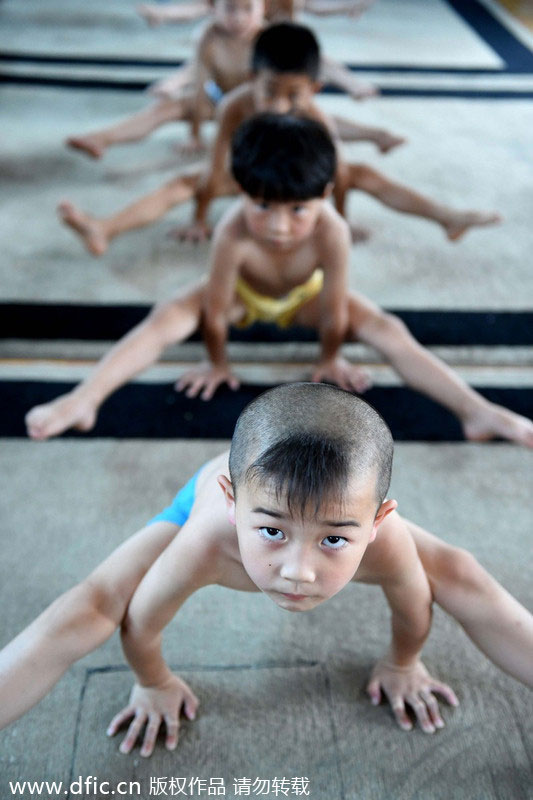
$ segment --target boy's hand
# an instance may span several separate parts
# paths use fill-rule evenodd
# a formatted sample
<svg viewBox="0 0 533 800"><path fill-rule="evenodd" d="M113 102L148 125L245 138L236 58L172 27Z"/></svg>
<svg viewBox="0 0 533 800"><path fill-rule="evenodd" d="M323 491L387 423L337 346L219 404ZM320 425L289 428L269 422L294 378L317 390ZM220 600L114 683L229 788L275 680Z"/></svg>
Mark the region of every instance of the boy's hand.
<svg viewBox="0 0 533 800"><path fill-rule="evenodd" d="M358 86L352 90L351 95L353 99L358 100L364 100L369 98L376 97L381 93L378 87L372 84L361 81L358 81Z"/></svg>
<svg viewBox="0 0 533 800"><path fill-rule="evenodd" d="M413 725L406 711L405 704L409 705L414 712L419 723L425 733L434 733L436 729L444 727L444 723L440 714L438 703L432 692L440 693L451 706L458 706L458 700L452 689L447 685L431 677L422 663L418 661L411 667L400 667L379 660L372 673L371 678L366 688L373 705L379 704L382 690L389 701L398 725L404 730L411 730Z"/></svg>
<svg viewBox="0 0 533 800"><path fill-rule="evenodd" d="M229 366L216 367L207 362L198 367L185 373L175 384L176 391L185 391L187 397L195 397L200 394L201 399L206 400L210 400L219 386L226 382L233 391L239 388L240 382L231 371Z"/></svg>
<svg viewBox="0 0 533 800"><path fill-rule="evenodd" d="M362 393L371 387L371 381L367 372L363 369L352 364L341 356L337 358L320 362L317 366L312 376L312 382L319 382L323 381L333 383L346 390L353 392Z"/></svg>
<svg viewBox="0 0 533 800"><path fill-rule="evenodd" d="M107 735L112 736L118 731L121 725L133 717L126 736L120 746L120 752L127 754L132 750L145 724L146 728L140 755L146 757L150 756L153 751L158 733L163 721L166 727L166 749L175 750L178 740L179 719L182 706L187 719L194 720L199 702L189 686L181 679L173 675L160 687L143 687L137 684L133 687L128 705L113 718L107 730Z"/></svg>
<svg viewBox="0 0 533 800"><path fill-rule="evenodd" d="M173 229L168 233L168 237L181 241L185 241L195 243L200 243L209 239L212 234L212 228L206 224L198 222L196 222L191 225L184 226Z"/></svg>

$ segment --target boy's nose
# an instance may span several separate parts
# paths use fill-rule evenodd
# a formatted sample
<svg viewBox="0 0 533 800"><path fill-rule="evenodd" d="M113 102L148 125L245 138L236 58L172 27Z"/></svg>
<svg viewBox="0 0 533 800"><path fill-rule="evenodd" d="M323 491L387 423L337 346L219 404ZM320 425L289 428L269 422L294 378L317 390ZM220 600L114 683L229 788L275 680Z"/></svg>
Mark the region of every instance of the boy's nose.
<svg viewBox="0 0 533 800"><path fill-rule="evenodd" d="M279 236L288 234L290 231L290 223L289 216L281 210L277 212L272 212L270 217L269 224L270 233Z"/></svg>
<svg viewBox="0 0 533 800"><path fill-rule="evenodd" d="M284 561L280 570L280 576L290 582L296 584L313 583L315 579L315 573L311 563L306 559L300 557L298 558L288 559Z"/></svg>
<svg viewBox="0 0 533 800"><path fill-rule="evenodd" d="M292 109L291 103L288 98L280 97L276 97L271 100L269 104L269 110L273 113L281 114L285 114L289 113Z"/></svg>

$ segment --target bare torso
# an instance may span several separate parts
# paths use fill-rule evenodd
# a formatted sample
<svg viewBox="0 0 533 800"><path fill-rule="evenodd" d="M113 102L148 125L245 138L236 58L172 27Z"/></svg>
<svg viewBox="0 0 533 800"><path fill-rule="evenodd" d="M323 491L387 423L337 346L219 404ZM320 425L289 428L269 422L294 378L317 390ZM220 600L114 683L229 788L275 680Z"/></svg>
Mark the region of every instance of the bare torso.
<svg viewBox="0 0 533 800"><path fill-rule="evenodd" d="M295 287L305 282L317 268L327 269L327 264L323 263L323 249L321 245L327 230L345 224L329 203L324 203L318 220L312 235L300 243L285 250L278 247L269 247L264 242L259 242L248 232L240 204L233 208L221 224L225 225L235 240L239 259L239 274L255 291L273 298L282 297Z"/></svg>
<svg viewBox="0 0 533 800"><path fill-rule="evenodd" d="M221 28L213 24L204 35L204 40L200 49L201 57L210 76L225 93L234 89L248 80L250 72L250 64L253 39L241 40L231 35Z"/></svg>

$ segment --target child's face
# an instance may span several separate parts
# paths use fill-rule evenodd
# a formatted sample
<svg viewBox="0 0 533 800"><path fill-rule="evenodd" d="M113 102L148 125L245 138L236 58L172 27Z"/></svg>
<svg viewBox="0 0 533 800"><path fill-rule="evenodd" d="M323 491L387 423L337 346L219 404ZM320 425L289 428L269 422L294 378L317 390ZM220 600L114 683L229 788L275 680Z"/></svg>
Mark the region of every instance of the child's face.
<svg viewBox="0 0 533 800"><path fill-rule="evenodd" d="M313 98L319 87L307 74L278 73L268 69L261 69L255 74L253 82L254 101L257 113L267 111L281 114L290 113L307 112L312 104Z"/></svg>
<svg viewBox="0 0 533 800"><path fill-rule="evenodd" d="M326 502L316 516L311 512L302 518L289 513L285 502L277 500L275 494L267 485L255 483L239 486L237 504L232 503L232 492L226 492L229 517L236 525L240 553L244 568L257 587L282 608L293 611L309 610L336 594L353 578L368 546L375 538L378 526L383 518L383 509L395 501L384 502L376 515L375 477L369 476L367 481L352 482L345 494L345 506Z"/></svg>
<svg viewBox="0 0 533 800"><path fill-rule="evenodd" d="M319 198L303 201L280 202L268 201L243 195L243 212L246 225L253 237L271 250L282 251L288 250L296 246L311 235L316 225L325 198Z"/></svg>
<svg viewBox="0 0 533 800"><path fill-rule="evenodd" d="M263 22L264 12L264 0L218 0L215 4L214 13L215 21L229 33L239 38L245 38L255 35L260 28Z"/></svg>

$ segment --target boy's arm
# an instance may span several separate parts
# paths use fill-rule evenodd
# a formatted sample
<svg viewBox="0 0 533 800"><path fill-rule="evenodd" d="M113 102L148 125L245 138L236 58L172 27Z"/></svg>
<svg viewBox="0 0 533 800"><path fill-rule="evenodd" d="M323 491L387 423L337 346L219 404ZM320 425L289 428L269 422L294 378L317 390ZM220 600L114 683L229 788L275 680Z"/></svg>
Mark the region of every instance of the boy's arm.
<svg viewBox="0 0 533 800"><path fill-rule="evenodd" d="M162 631L190 595L203 586L216 582L216 555L213 548L205 543L205 537L201 535L203 524L210 524L193 515L149 570L132 597L121 627L122 646L127 659L136 675L137 682L132 691L128 705L110 722L107 735L113 735L126 720L133 718L120 750L127 754L132 748L146 722L147 726L140 754L146 756L151 754L162 721L166 726L166 747L173 750L176 746L181 706L190 720L195 716L198 700L186 683L171 672L161 653Z"/></svg>
<svg viewBox="0 0 533 800"><path fill-rule="evenodd" d="M83 581L60 596L0 652L0 729L18 718L46 695L70 665L99 646L111 636L120 624L132 595L149 568L176 533L176 527L167 523L159 523L142 530L125 541Z"/></svg>
<svg viewBox="0 0 533 800"><path fill-rule="evenodd" d="M226 383L234 390L239 387L239 382L232 372L227 357L226 348L229 312L234 302L236 280L241 264L241 259L232 226L222 221L216 229L212 250L212 264L207 288L202 330L204 341L208 354L209 362L189 371L179 380L177 387L178 391L185 390L188 397L200 395L203 400L209 400L221 384Z"/></svg>
<svg viewBox="0 0 533 800"><path fill-rule="evenodd" d="M209 78L212 71L212 26L209 26L203 35L197 47L194 63L194 97L193 110L191 118L191 130L193 146L197 149L201 149L202 145L200 131L202 120L202 115L201 110L205 99L204 84Z"/></svg>
<svg viewBox="0 0 533 800"><path fill-rule="evenodd" d="M231 94L222 102L217 115L219 124L208 167L198 184L195 199L195 207L193 228L187 238L198 240L210 234L207 224L207 212L212 199L218 195L225 184L229 175L227 162L231 144L232 135L243 119L239 106L232 98Z"/></svg>
<svg viewBox="0 0 533 800"><path fill-rule="evenodd" d="M431 733L444 726L433 691L439 692L453 705L457 705L457 699L451 688L431 677L419 658L424 643L430 631L432 596L428 579L417 553L415 544L398 515L393 515L389 527L389 534L379 543L379 535L376 543L380 549L383 573L380 582L391 610L391 642L386 656L380 660L374 669L367 690L374 705L379 703L381 689L387 696L398 724L405 730L410 730L413 726L406 711L406 703L412 708L424 732Z"/></svg>
<svg viewBox="0 0 533 800"><path fill-rule="evenodd" d="M320 308L318 330L321 347L320 359L312 377L313 381L331 381L348 391L357 389L351 374L352 365L339 356L339 350L346 336L348 323L347 290L347 276L350 241L350 235L346 223L339 218L332 219L328 216L322 223L325 229L316 231L320 249L320 261L324 271L324 284L319 298Z"/></svg>

